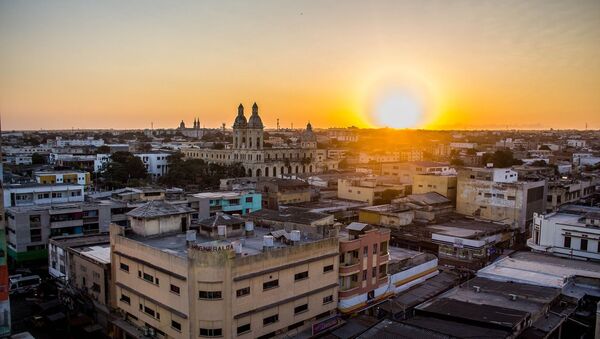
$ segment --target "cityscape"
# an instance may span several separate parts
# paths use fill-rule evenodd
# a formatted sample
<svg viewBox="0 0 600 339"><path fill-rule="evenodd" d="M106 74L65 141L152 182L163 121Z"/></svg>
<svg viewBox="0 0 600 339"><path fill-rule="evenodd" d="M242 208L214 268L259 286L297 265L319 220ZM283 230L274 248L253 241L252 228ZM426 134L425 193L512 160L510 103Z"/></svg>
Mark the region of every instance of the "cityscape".
<svg viewBox="0 0 600 339"><path fill-rule="evenodd" d="M0 338L72 338L157 339L186 338L321 338L328 339L411 338L600 339L600 1L454 1L293 2L125 1L77 2L61 1L0 2L0 308Z"/></svg>

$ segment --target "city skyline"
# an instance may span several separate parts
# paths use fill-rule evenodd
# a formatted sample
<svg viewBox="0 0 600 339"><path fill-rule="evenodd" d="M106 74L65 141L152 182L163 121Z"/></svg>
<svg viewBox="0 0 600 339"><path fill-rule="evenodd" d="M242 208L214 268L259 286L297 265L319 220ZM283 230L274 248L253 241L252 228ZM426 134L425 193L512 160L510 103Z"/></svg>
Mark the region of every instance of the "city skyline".
<svg viewBox="0 0 600 339"><path fill-rule="evenodd" d="M259 105L266 128L274 128L278 118L282 127L302 128L309 121L316 127L385 127L439 129L493 129L600 128L600 44L600 2L579 0L573 4L554 1L488 3L460 1L451 5L433 0L419 3L382 1L371 4L359 2L313 4L306 2L282 3L223 3L179 2L175 4L152 2L143 7L131 2L78 3L59 2L0 3L0 42L4 47L0 52L0 108L5 130L92 128L176 128L182 119L189 125L196 116L204 127L231 126L230 116L241 101L248 109L255 100Z"/></svg>

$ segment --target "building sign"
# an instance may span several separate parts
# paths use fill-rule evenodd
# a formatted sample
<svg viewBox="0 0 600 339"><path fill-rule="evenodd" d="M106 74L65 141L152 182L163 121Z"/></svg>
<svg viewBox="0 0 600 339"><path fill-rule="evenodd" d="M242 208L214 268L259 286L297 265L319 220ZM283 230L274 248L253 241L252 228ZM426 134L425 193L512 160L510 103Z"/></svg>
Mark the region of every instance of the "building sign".
<svg viewBox="0 0 600 339"><path fill-rule="evenodd" d="M334 315L334 316L312 325L312 334L313 336L317 334L321 333L337 325L338 323L338 315Z"/></svg>

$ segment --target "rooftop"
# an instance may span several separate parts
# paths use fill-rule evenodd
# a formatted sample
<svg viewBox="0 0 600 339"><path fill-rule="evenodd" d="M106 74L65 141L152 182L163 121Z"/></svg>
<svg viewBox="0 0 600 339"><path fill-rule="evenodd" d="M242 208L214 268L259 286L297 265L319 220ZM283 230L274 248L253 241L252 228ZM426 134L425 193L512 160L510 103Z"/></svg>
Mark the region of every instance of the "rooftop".
<svg viewBox="0 0 600 339"><path fill-rule="evenodd" d="M204 219L198 222L199 225L208 226L214 228L219 225L229 225L240 224L245 222L244 220L235 216L230 215L223 213L217 213L215 216Z"/></svg>
<svg viewBox="0 0 600 339"><path fill-rule="evenodd" d="M436 192L426 192L428 193L416 194L411 194L406 197L407 200L414 203L422 204L426 205L443 204L451 203L451 201L446 197Z"/></svg>
<svg viewBox="0 0 600 339"><path fill-rule="evenodd" d="M232 245L237 242L241 243L242 251L241 256L255 255L263 252L263 237L266 235L272 235L273 230L259 227L255 227L253 236L249 236L229 237L225 239L219 240L197 233L195 244L200 247L218 247L226 245ZM128 238L139 242L167 253L182 257L187 257L188 246L186 240L186 233L177 232L179 233L170 233L147 237L137 235L133 233L127 235ZM314 235L308 235L302 234L300 244L309 243L324 239ZM288 245L284 242L274 240L274 249L287 247L293 245Z"/></svg>
<svg viewBox="0 0 600 339"><path fill-rule="evenodd" d="M425 226L433 233L461 238L473 239L477 239L484 236L494 234L501 231L510 229L510 226L506 225L472 219L459 219L429 226Z"/></svg>
<svg viewBox="0 0 600 339"><path fill-rule="evenodd" d="M330 214L315 212L311 212L306 209L296 207L280 206L278 210L263 209L246 214L248 218L282 222L290 222L302 224L310 224L331 217Z"/></svg>
<svg viewBox="0 0 600 339"><path fill-rule="evenodd" d="M216 192L206 192L193 194L192 196L196 198L207 199L225 199L238 198L245 194L247 194L247 192L243 192L241 191L237 192L233 191L218 191Z"/></svg>
<svg viewBox="0 0 600 339"><path fill-rule="evenodd" d="M194 210L184 205L179 204L175 205L159 200L154 200L134 209L127 213L127 215L132 217L139 218L156 218L166 216L185 214L193 212Z"/></svg>
<svg viewBox="0 0 600 339"><path fill-rule="evenodd" d="M11 189L30 188L38 188L48 190L48 189L57 188L67 188L72 187L83 188L83 185L64 183L47 184L35 183L24 183L22 184L12 184L4 185L4 189L7 190Z"/></svg>

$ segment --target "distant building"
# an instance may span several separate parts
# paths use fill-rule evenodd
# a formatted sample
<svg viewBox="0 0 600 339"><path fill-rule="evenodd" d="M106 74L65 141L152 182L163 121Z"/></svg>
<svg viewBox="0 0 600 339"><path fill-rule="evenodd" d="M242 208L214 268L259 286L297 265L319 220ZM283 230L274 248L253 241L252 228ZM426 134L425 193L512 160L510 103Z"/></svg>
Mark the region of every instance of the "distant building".
<svg viewBox="0 0 600 339"><path fill-rule="evenodd" d="M201 128L200 122L199 118L195 118L193 123L193 127L191 128L187 128L184 121L182 120L177 129L177 133L178 132L187 137L192 138L199 139L203 137L204 133L204 129Z"/></svg>
<svg viewBox="0 0 600 339"><path fill-rule="evenodd" d="M337 192L337 197L341 199L360 201L365 202L371 205L376 204L381 200L384 200L384 194L390 194L389 198L390 200L394 198L406 195L408 188L402 184L395 184L381 183L373 178L356 178L352 179L338 179Z"/></svg>
<svg viewBox="0 0 600 339"><path fill-rule="evenodd" d="M76 184L85 186L89 186L91 183L90 176L90 172L61 170L62 171L46 171L34 172L34 177L37 183L42 184Z"/></svg>
<svg viewBox="0 0 600 339"><path fill-rule="evenodd" d="M590 179L567 180L561 179L556 181L552 181L548 183L546 210L548 212L556 211L560 206L571 203L575 203L582 199L590 196L596 192L596 187L600 182L597 178L588 178Z"/></svg>
<svg viewBox="0 0 600 339"><path fill-rule="evenodd" d="M518 181L518 174L511 169L489 168L464 168L458 172L457 191L457 202L456 211L461 214L487 220L509 224L523 234L527 232L532 221L534 212L544 212L546 201L546 180L532 181Z"/></svg>
<svg viewBox="0 0 600 339"><path fill-rule="evenodd" d="M387 177L396 182L407 184L412 184L415 176L421 174L451 175L456 174L456 171L447 164L428 161L415 161L411 162L385 163L381 164L381 170L380 175L386 177Z"/></svg>
<svg viewBox="0 0 600 339"><path fill-rule="evenodd" d="M454 174L450 175L434 174L417 174L413 176L412 194L418 194L432 192L438 193L449 199L454 204L456 204L457 180L457 176Z"/></svg>
<svg viewBox="0 0 600 339"><path fill-rule="evenodd" d="M200 220L215 216L217 213L221 212L232 215L237 214L242 216L261 209L262 207L262 195L258 193L244 191L236 192L226 192L219 191L215 192L208 192L198 193L188 196L188 206L195 210L192 215L192 220Z"/></svg>
<svg viewBox="0 0 600 339"><path fill-rule="evenodd" d="M257 183L257 191L262 194L262 200L263 208L276 209L281 205L285 205L312 201L311 200L311 193L309 184L301 180L295 179L265 178L261 178Z"/></svg>
<svg viewBox="0 0 600 339"><path fill-rule="evenodd" d="M84 186L75 184L68 184L64 183L60 184L47 185L35 183L36 184L19 184L5 185L3 194L5 207L20 206L27 206L58 203L79 202L84 202Z"/></svg>
<svg viewBox="0 0 600 339"><path fill-rule="evenodd" d="M556 212L545 215L540 213L534 214L534 219L532 237L527 241L527 245L534 251L551 253L558 256L581 259L600 261L600 208L585 206L569 205Z"/></svg>
<svg viewBox="0 0 600 339"><path fill-rule="evenodd" d="M146 153L135 153L134 156L140 158L144 164L148 173L151 177L156 179L165 175L168 171L169 161L169 157L172 153L160 152L150 152Z"/></svg>

